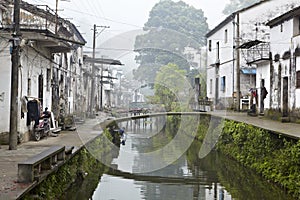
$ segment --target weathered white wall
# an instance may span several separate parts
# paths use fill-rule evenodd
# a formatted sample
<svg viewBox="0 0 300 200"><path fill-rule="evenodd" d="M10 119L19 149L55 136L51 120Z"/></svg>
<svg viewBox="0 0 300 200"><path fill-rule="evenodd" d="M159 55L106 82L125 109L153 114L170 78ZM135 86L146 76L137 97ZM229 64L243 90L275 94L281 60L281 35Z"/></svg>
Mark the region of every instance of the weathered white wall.
<svg viewBox="0 0 300 200"><path fill-rule="evenodd" d="M240 19L241 39L245 41L257 39L265 41L269 41L269 37L267 33L269 33L270 28L263 24L276 17L281 15L294 8L300 5L300 2L297 0L273 0L271 1L266 1L263 3L250 9L244 10L240 15Z"/></svg>
<svg viewBox="0 0 300 200"><path fill-rule="evenodd" d="M11 71L10 50L10 45L7 40L1 39L0 37L1 50L0 63L0 93L1 97L0 104L0 122L1 120L0 127L0 133L3 132L7 132L9 131L9 127L10 99L10 94L11 75L10 77Z"/></svg>
<svg viewBox="0 0 300 200"><path fill-rule="evenodd" d="M294 94L295 102L295 107L299 109L300 107L300 89L295 88L295 96ZM297 47L300 48L300 35L297 35L297 36L293 38L293 50L294 52ZM296 70L294 71L300 71L300 57L298 57L300 56L296 57L295 61L296 66ZM296 74L295 77L296 79Z"/></svg>
<svg viewBox="0 0 300 200"><path fill-rule="evenodd" d="M41 101L42 109L48 107L50 111L52 106L51 102L51 76L47 84L47 69L50 69L51 62L29 47L24 47L20 58L22 69L21 67L20 74L20 78L21 84L20 82L19 88L21 89L19 95L21 99L22 96L26 96L31 97L28 99L38 98L38 84L39 75L43 75L43 100ZM20 132L22 133L27 132L26 120L27 114L25 112L25 118L20 121ZM47 55L49 53L45 49L39 48L39 52L43 54L43 55ZM28 89L28 81L29 77L31 80L31 89ZM39 47L34 47L37 48Z"/></svg>
<svg viewBox="0 0 300 200"><path fill-rule="evenodd" d="M38 76L43 73L44 80L43 78L44 87L43 94L44 98L42 102L43 108L47 107L51 108L51 89L47 90L46 86L47 82L47 68L50 68L50 61L41 56L35 51L30 48L25 46L22 49L20 57L21 68L19 68L19 97L18 101L19 109L18 116L15 116L19 119L18 124L18 131L24 133L28 131L28 129L26 125L27 113L25 113L25 117L21 120L21 103L20 99L24 96L31 97L28 99L38 98ZM11 89L10 85L11 69L10 55L0 56L0 63L2 63L0 69L0 93L4 92L4 102L0 101L0 112L2 113L0 116L1 123L0 124L0 132L9 132L10 104L10 93ZM31 80L31 90L28 89L28 81L29 77ZM39 49L40 53L46 54L43 49ZM10 47L5 45L0 47L5 49Z"/></svg>
<svg viewBox="0 0 300 200"><path fill-rule="evenodd" d="M271 1L267 1L260 5L244 11L240 15L241 38L243 42L244 41L254 40L256 39L269 42L270 40L271 51L273 55L278 54L282 56L284 52L288 50L290 46L292 31L292 22L283 22L283 32L280 32L280 26L271 29L263 24L270 20L285 13L295 7L299 6L300 2L295 0L288 0L284 1L280 0L273 0ZM263 65L258 65L257 68L256 84L256 88L258 88L258 94L260 94L260 87L261 79L265 79L265 86L269 93L265 101L265 108L270 108L270 98L273 98L273 106L283 106L278 104L277 90L273 90L272 97L270 97L270 65L267 61ZM289 60L282 62L282 66L289 66ZM282 72L287 74L282 74L282 76L289 76L289 73L283 70ZM279 69L275 67L275 73ZM282 95L282 88L281 93Z"/></svg>
<svg viewBox="0 0 300 200"><path fill-rule="evenodd" d="M265 87L267 90L268 94L265 99L264 102L264 108L267 109L270 107L270 103L269 105L270 99L270 89L269 91L270 85L270 65L268 64L264 66L257 65L256 79L256 83L258 95L258 105L257 105L260 109L261 105L260 103L261 99L261 80L264 79L265 81Z"/></svg>
<svg viewBox="0 0 300 200"><path fill-rule="evenodd" d="M294 19L289 19L291 20L285 21L278 25L271 28L270 33L270 41L271 51L273 55L279 54L281 58L285 52L289 51L293 54L296 48L300 46L300 36L294 36ZM300 100L299 102L300 94L300 89L295 89L295 80L296 76L295 72L300 70L300 60L298 56L295 61L292 57L292 59L285 59L287 60L280 59L278 63L274 65L274 70L277 75L278 73L278 68L279 62L282 66L281 77L281 82L283 77L289 77L289 108L292 109L294 105L298 109L300 106ZM283 107L282 100L280 105L277 105L277 101L275 101L272 107L274 108ZM296 70L294 71L290 71L290 65L294 66L295 64ZM274 95L274 100L278 99L278 94L275 90ZM281 98L282 96L283 89L281 85ZM277 82L275 82L275 89L277 86ZM293 62L296 61L296 63Z"/></svg>
<svg viewBox="0 0 300 200"><path fill-rule="evenodd" d="M207 42L207 66L208 64L207 73L207 94L208 98L213 99L215 96L215 91L216 85L215 81L217 77L221 78L221 77L225 76L226 83L225 86L225 91L221 91L221 81L219 80L219 98L231 97L233 92L233 61L232 63L233 55L233 49L232 49L234 32L232 23L229 23L214 34L207 39L207 41L211 40L211 52L209 49L209 42ZM217 42L219 42L219 58L220 64L219 69L219 73L217 76L215 66L212 66L212 64L215 64L217 60ZM227 42L225 42L225 30L227 30ZM210 79L212 79L212 88L210 85Z"/></svg>
<svg viewBox="0 0 300 200"><path fill-rule="evenodd" d="M291 45L291 41L293 33L293 24L292 20L290 20L282 23L282 33L281 30L281 25L276 26L270 29L270 43L271 51L273 55L278 54L281 56L282 56L284 52L290 49Z"/></svg>
<svg viewBox="0 0 300 200"><path fill-rule="evenodd" d="M211 51L207 50L208 54L207 69L207 93L209 98L214 98L215 94L215 85L214 85L216 76L214 68L209 65L216 63L216 42L219 42L220 46L220 66L219 77L226 76L226 92L219 91L219 97L231 97L234 90L236 90L236 78L234 74L236 73L236 62L233 69L233 63L231 60L234 58L233 53L233 47L235 44L233 40L236 36L234 29L237 29L237 17L236 15L234 20L235 28L233 28L233 21L229 21L226 25L221 28L214 34L207 38L207 48L208 50L209 40L211 40L212 47ZM288 0L284 1L280 0L274 0L272 1L266 1L257 6L241 11L239 15L240 43L241 44L248 41L257 39L265 41L270 41L270 28L265 25L264 23L282 14L291 9L300 5L300 1L296 0ZM270 89L269 63L264 66L260 66L256 80L256 87L260 88L260 81L263 77L265 80L265 87ZM245 57L241 52L240 59L240 67L247 67ZM246 94L248 89L246 85L241 82L241 89L242 95ZM224 45L224 32L226 28L228 31L228 43ZM283 51L284 47L280 43L274 48ZM265 101L265 108L269 106L269 96ZM212 91L210 91L210 79L214 80L213 81ZM288 32L285 32L285 35L277 36L275 37L287 37ZM248 81L246 75L242 79L247 83ZM289 25L283 28L289 31ZM278 40L282 40L282 38L277 38ZM256 65L251 66L256 68ZM229 62L225 64L221 63ZM218 84L221 84L220 80ZM251 82L249 86L250 88Z"/></svg>
<svg viewBox="0 0 300 200"><path fill-rule="evenodd" d="M296 108L300 108L300 89L296 89L295 93L296 92L295 96L296 98ZM296 60L297 65L296 66L296 71L300 71L300 57L297 57Z"/></svg>

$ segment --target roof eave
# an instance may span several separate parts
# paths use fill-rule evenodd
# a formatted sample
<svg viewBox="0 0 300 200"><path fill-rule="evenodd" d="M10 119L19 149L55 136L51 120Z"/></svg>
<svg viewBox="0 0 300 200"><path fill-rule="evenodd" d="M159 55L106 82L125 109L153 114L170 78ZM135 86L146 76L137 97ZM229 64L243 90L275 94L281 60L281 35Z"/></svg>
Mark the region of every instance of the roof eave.
<svg viewBox="0 0 300 200"><path fill-rule="evenodd" d="M207 38L211 36L227 24L234 19L236 13L234 13L230 15L224 20L213 29L205 35L206 37Z"/></svg>
<svg viewBox="0 0 300 200"><path fill-rule="evenodd" d="M210 37L212 35L222 28L223 27L229 22L234 19L236 15L247 10L249 10L249 9L259 5L267 1L271 1L269 0L265 0L254 4L247 7L234 12L230 15L224 20L213 29L209 32L206 34L206 38Z"/></svg>
<svg viewBox="0 0 300 200"><path fill-rule="evenodd" d="M273 27L278 25L284 21L286 21L293 18L295 16L299 15L300 13L300 6L294 9L289 11L289 12L283 14L271 20L267 23L266 24L272 28Z"/></svg>

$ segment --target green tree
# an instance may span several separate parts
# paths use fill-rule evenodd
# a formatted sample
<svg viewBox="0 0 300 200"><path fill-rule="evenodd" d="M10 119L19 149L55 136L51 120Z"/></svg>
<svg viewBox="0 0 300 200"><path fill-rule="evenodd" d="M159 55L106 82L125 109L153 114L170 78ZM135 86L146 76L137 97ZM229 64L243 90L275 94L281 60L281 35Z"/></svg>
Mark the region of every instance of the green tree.
<svg viewBox="0 0 300 200"><path fill-rule="evenodd" d="M230 4L229 2L225 7L223 11L223 14L228 15L234 12L243 8L245 8L258 2L260 2L260 0L230 0Z"/></svg>
<svg viewBox="0 0 300 200"><path fill-rule="evenodd" d="M153 82L155 78L157 70L162 66L172 63L176 64L181 69L189 71L190 65L184 55L184 48L188 46L198 49L206 43L205 35L208 31L208 26L203 11L194 8L181 1L177 2L174 2L170 0L164 0L156 4L151 10L148 21L144 25L145 34L137 36L135 42L135 48L138 54L136 57L136 61L140 64L138 69L134 73L135 78L139 80L145 80L148 82Z"/></svg>
<svg viewBox="0 0 300 200"><path fill-rule="evenodd" d="M173 64L168 64L168 65L161 67L157 74L156 78L155 79L155 84L154 86L156 99L160 102L156 102L163 104L165 107L166 111L172 111L176 110L178 106L177 103L180 103L180 94L186 97L188 96L183 94L183 93L187 88L186 83L187 83L185 75L186 75L186 71L185 70L181 70L177 65Z"/></svg>

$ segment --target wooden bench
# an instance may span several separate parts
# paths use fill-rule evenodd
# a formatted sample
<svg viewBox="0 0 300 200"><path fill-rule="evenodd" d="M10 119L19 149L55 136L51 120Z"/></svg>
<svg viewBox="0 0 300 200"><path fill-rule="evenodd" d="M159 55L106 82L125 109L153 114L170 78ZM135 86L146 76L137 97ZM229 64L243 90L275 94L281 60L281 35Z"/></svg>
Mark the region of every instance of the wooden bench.
<svg viewBox="0 0 300 200"><path fill-rule="evenodd" d="M34 156L33 156L22 162L18 163L18 182L26 183L31 182L40 179L38 178L47 172L48 172L60 163L63 163L65 160L65 146L54 146L50 148Z"/></svg>

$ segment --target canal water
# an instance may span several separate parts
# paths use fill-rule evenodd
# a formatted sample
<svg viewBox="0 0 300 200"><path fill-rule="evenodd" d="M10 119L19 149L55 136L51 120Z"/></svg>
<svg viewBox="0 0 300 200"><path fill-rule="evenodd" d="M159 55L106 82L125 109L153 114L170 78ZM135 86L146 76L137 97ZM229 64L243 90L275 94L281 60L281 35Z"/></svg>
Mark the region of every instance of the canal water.
<svg viewBox="0 0 300 200"><path fill-rule="evenodd" d="M213 151L203 158L199 158L199 153L202 143L194 139L188 149L174 161L168 162L164 162L169 159L162 155L159 159L145 160L145 158L149 159L146 154L155 150L160 149L172 141L175 138L167 127L171 126L164 123L146 127L140 126L140 121L138 126L126 123L119 126L126 126L127 139L125 145L121 145L119 151L118 155L113 161L111 166L106 168L106 170L89 175L85 180L66 193L65 199L121 200L139 200L143 199L150 200L227 200L235 199L246 200L287 200L292 198L279 188L263 179L250 170L243 167L233 160L217 152ZM159 160L167 164L159 169L156 168L152 171L146 167ZM173 154L178 154L178 151L174 150ZM140 169L148 169L144 171Z"/></svg>

